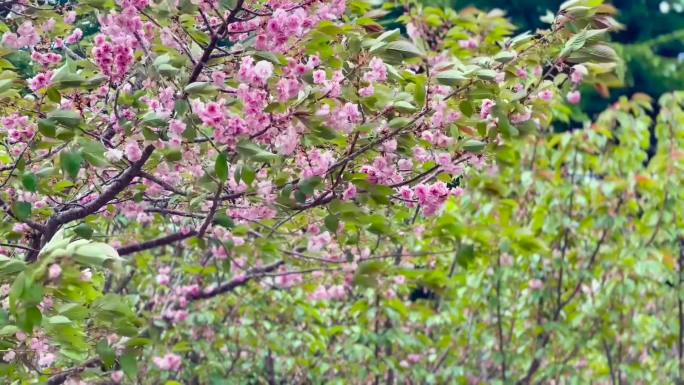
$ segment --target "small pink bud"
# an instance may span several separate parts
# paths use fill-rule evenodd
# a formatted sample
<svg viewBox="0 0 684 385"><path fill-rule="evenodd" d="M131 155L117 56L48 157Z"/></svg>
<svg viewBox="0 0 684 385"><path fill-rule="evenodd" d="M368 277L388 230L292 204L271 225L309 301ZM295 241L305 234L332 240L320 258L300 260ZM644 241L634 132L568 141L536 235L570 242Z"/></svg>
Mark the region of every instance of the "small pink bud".
<svg viewBox="0 0 684 385"><path fill-rule="evenodd" d="M117 370L112 373L111 376L112 381L113 381L118 384L119 383L122 381L124 373L120 370Z"/></svg>
<svg viewBox="0 0 684 385"><path fill-rule="evenodd" d="M49 267L48 272L48 277L50 280L54 280L60 277L62 270L60 266L56 264L53 264Z"/></svg>
<svg viewBox="0 0 684 385"><path fill-rule="evenodd" d="M579 103L581 100L581 94L579 91L575 90L576 91L572 91L567 94L567 101L571 104L575 105Z"/></svg>

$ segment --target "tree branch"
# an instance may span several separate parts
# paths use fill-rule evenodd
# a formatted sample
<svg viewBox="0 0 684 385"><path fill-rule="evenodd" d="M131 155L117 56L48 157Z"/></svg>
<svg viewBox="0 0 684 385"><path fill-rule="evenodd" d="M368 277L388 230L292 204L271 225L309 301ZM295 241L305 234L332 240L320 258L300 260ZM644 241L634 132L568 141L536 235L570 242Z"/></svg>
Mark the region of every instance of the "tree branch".
<svg viewBox="0 0 684 385"><path fill-rule="evenodd" d="M193 298L193 300L208 299L224 293L232 291L239 287L246 285L251 280L278 269L285 262L281 260L272 264L259 268L250 269L247 274L243 276L235 278L229 282L218 286L208 291L203 292Z"/></svg>
<svg viewBox="0 0 684 385"><path fill-rule="evenodd" d="M186 233L176 233L163 237L148 241L119 248L118 247L117 251L121 257L122 256L166 245L192 237L197 235L197 231L193 230Z"/></svg>
<svg viewBox="0 0 684 385"><path fill-rule="evenodd" d="M68 210L52 216L47 222L40 245L45 245L54 235L62 224L65 224L85 217L96 212L110 201L126 188L135 177L138 176L144 164L150 157L154 150L154 146L148 145L143 151L141 158L127 169L97 198L91 202L79 207ZM28 256L27 261L34 261L37 257L37 253L32 253Z"/></svg>

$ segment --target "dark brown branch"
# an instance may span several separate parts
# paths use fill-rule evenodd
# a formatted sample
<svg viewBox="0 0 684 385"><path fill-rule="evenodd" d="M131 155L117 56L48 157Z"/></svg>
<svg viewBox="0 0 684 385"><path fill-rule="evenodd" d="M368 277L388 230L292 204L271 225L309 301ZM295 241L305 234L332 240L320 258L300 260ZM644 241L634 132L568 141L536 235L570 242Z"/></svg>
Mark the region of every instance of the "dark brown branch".
<svg viewBox="0 0 684 385"><path fill-rule="evenodd" d="M22 249L23 250L38 252L36 251L40 251L33 248L17 244L9 243L0 243L0 246L14 248Z"/></svg>
<svg viewBox="0 0 684 385"><path fill-rule="evenodd" d="M204 219L206 216L202 214L191 213L175 210L160 208L150 208L145 210L145 212L152 213L157 213L161 214L179 216L192 218L199 219Z"/></svg>
<svg viewBox="0 0 684 385"><path fill-rule="evenodd" d="M203 237L216 212L221 192L223 188L223 182L220 182L218 186L217 190L213 198L212 205L198 233L198 237L201 238Z"/></svg>
<svg viewBox="0 0 684 385"><path fill-rule="evenodd" d="M49 378L47 384L50 385L60 385L64 383L69 377L75 374L79 373L83 371L89 367L94 367L101 364L100 358L92 358L87 361L81 365L67 369L59 373L54 375Z"/></svg>
<svg viewBox="0 0 684 385"><path fill-rule="evenodd" d="M250 269L249 272L243 276L236 278L227 283L216 287L208 291L203 292L193 298L193 300L208 299L224 293L232 291L239 287L246 285L251 280L278 269L285 262L281 260L269 265L259 268Z"/></svg>
<svg viewBox="0 0 684 385"><path fill-rule="evenodd" d="M172 243L186 239L197 235L197 231L192 230L186 233L175 233L167 236L144 242L132 245L122 247L116 250L120 256L122 256L134 253L159 247L168 245Z"/></svg>
<svg viewBox="0 0 684 385"><path fill-rule="evenodd" d="M237 15L241 11L244 1L245 0L238 0L235 8L231 11L226 20L211 38L211 39L207 47L205 48L201 57L193 69L188 81L188 84L195 82L198 78L209 59L213 51L216 47L220 39L226 32L229 24L235 20Z"/></svg>

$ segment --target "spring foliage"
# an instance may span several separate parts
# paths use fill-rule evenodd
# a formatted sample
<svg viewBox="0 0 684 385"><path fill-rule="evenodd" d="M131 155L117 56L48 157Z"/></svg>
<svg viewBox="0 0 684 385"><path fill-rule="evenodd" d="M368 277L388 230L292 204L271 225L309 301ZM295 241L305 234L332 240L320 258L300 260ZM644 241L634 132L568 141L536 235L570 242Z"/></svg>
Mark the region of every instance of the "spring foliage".
<svg viewBox="0 0 684 385"><path fill-rule="evenodd" d="M323 383L526 383L564 379L570 384L625 376L646 383L667 383L679 373L676 320L679 248L678 217L682 94L665 95L653 120L651 101L643 95L618 103L591 125L563 134L553 134L552 122L569 119L568 103L579 103L582 82L613 84L617 78L618 58L606 39L616 27L613 8L594 0L563 3L549 30L512 36L513 27L501 14L422 7L419 3L385 3L381 8L364 1L206 1L88 0L53 6L29 2L7 2L0 53L0 196L2 207L0 270L0 375L11 383L138 383L142 384ZM377 21L389 12L402 12L403 29L387 30ZM659 140L655 155L648 153L652 132ZM416 300L415 288L430 294Z"/></svg>

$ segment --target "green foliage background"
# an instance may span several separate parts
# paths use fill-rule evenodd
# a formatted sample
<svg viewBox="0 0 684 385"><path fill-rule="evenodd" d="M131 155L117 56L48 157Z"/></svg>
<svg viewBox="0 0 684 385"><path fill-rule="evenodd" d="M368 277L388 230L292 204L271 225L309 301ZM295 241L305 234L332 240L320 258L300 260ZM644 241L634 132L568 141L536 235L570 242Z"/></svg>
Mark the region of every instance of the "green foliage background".
<svg viewBox="0 0 684 385"><path fill-rule="evenodd" d="M647 93L655 98L668 91L684 89L684 61L678 58L684 51L684 13L678 13L672 7L668 13L661 13L659 6L662 0L614 0L610 2L619 10L618 19L626 28L621 32L611 35L626 64L625 87L612 90L608 100L602 97L588 87L580 110L591 116L595 116L609 104L615 102L621 95L631 95L637 92ZM492 0L442 1L428 0L424 2L436 5L451 6L460 9L470 6L474 6L481 9L489 9L498 8L504 10L521 32L527 30L533 30L548 26L539 19L548 12L556 13L561 2L554 0ZM679 0L673 0L672 5Z"/></svg>

